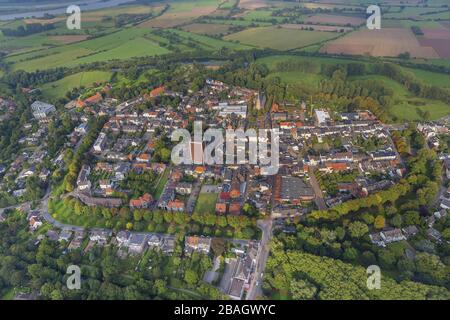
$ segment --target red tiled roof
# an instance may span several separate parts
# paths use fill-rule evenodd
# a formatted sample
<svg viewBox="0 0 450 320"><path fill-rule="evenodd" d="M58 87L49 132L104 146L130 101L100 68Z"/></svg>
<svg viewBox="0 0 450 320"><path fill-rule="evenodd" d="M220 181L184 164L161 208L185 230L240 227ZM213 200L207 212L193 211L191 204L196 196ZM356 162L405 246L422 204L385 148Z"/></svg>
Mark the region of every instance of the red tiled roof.
<svg viewBox="0 0 450 320"><path fill-rule="evenodd" d="M151 91L150 94L151 97L155 97L160 95L164 93L165 91L165 87L163 86L156 88Z"/></svg>

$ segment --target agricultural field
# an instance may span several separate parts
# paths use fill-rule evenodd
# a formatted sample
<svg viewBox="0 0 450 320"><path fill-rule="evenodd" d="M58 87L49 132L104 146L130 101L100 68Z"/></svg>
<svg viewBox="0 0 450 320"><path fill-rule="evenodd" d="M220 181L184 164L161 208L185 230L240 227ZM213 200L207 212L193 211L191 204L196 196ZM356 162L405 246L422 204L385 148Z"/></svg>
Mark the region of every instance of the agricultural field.
<svg viewBox="0 0 450 320"><path fill-rule="evenodd" d="M197 43L205 49L208 50L218 50L224 47L231 49L239 50L246 49L250 49L250 47L243 44L236 43L224 41L219 39L216 39L205 36L195 34L179 30L173 29L168 30L174 33L179 36L186 39L186 40L193 41Z"/></svg>
<svg viewBox="0 0 450 320"><path fill-rule="evenodd" d="M330 32L310 31L300 30L289 28L271 26L271 27L252 28L224 37L225 40L238 41L245 44L261 48L268 48L282 50L290 50L308 46L337 37L338 35Z"/></svg>
<svg viewBox="0 0 450 320"><path fill-rule="evenodd" d="M142 56L153 56L168 53L168 50L149 40L144 37L150 30L138 28L134 29L126 29L101 37L59 47L41 50L30 53L14 55L6 59L6 61L14 63L13 69L18 70L32 71L38 69L50 68L66 66L66 67L75 66L85 63L118 59L125 59ZM133 47L133 51L128 49Z"/></svg>
<svg viewBox="0 0 450 320"><path fill-rule="evenodd" d="M189 32L206 35L217 35L226 34L230 31L231 26L227 24L211 24L197 23L193 23L182 27L183 30Z"/></svg>
<svg viewBox="0 0 450 320"><path fill-rule="evenodd" d="M410 29L392 28L383 28L380 30L374 30L362 29L330 42L326 44L321 48L320 52L324 53L335 54L360 55L368 55L380 57L396 57L403 53L409 52L411 57L420 58L440 58L439 53L432 47L426 46L420 41L416 37Z"/></svg>
<svg viewBox="0 0 450 320"><path fill-rule="evenodd" d="M292 29L308 30L315 31L338 32L346 32L351 31L354 29L349 27L331 26L322 25L306 24L283 24L281 25L283 28Z"/></svg>
<svg viewBox="0 0 450 320"><path fill-rule="evenodd" d="M215 0L200 0L195 2L191 1L174 1L170 2L170 8L160 16L142 23L139 27L148 28L146 27L159 28L171 28L176 26L185 24L193 20L202 16L212 14L218 7L221 1Z"/></svg>
<svg viewBox="0 0 450 320"><path fill-rule="evenodd" d="M108 72L100 71L89 71L87 72L82 72L68 76L64 78L54 82L47 83L40 88L44 97L51 99L56 99L65 95L65 93L75 88L83 86L86 87L92 86L93 84L97 84L109 81L111 77L112 73Z"/></svg>
<svg viewBox="0 0 450 320"><path fill-rule="evenodd" d="M352 16L339 15L323 14L316 14L318 15L313 15L306 18L305 21L306 23L319 24L333 25L342 26L358 26L364 24L366 21L366 19L362 17Z"/></svg>

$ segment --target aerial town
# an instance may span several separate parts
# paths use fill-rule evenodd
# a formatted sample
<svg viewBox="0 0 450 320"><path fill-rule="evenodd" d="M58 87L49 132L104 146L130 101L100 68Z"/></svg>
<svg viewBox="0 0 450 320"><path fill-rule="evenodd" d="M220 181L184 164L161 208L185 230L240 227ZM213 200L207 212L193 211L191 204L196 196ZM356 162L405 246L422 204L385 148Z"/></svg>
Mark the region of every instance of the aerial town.
<svg viewBox="0 0 450 320"><path fill-rule="evenodd" d="M355 199L363 199L392 187L407 175L407 170L392 133L406 128L383 124L369 110L356 110L350 113L311 108L302 100L297 105L275 101L268 108L265 93L229 85L217 80L207 79L202 89L187 95L169 90L163 86L155 88L130 101L118 101L107 96L110 89L107 85L92 96L67 103L63 110L75 124L62 146L50 158L47 147L48 124L58 115L54 105L37 100L29 104L34 120L24 125L29 134L19 139L24 151L10 166L1 165L2 190L15 200L16 205L27 217L30 232L39 234L37 240L49 239L69 251L80 250L85 254L95 247L113 246L118 248L117 255L123 258L129 255L143 255L149 250L156 250L165 255L172 255L178 246L182 247L182 255L215 255L211 248L215 241L226 239L226 258L214 256L213 266L204 276L204 281L214 285L231 299L253 299L262 292L262 280L272 228L288 235L296 230L291 222L301 220L316 210L326 210ZM170 143L169 137L174 130L188 128L192 122L201 120L209 128L278 128L280 133L279 168L277 175L263 176L259 166L247 164L207 166L203 164L174 166L162 149ZM190 227L181 242L176 237L173 229L160 225L144 230L139 226L145 212L156 211L174 219L187 215L194 221L196 214L211 220L210 227ZM104 228L97 228L96 224L61 215L59 211L68 210L70 215L80 215L75 207L84 205L87 211L106 208L110 215L134 212L135 217L124 223L107 221ZM388 244L409 239L419 233L419 226L413 224L401 227L387 225L368 234L374 246L384 247ZM427 218L427 234L434 243L448 242L432 225L446 215L450 207L450 187L441 192L435 212ZM438 122L419 123L415 130L422 135L428 148L439 148L439 137L449 135L448 118ZM68 154L79 156L72 187L62 190L51 190L50 176L62 166L70 164ZM36 177L42 200L27 200L27 182L28 177ZM448 154L440 154L440 160L447 176L450 180L450 158ZM236 222L249 225L244 229L225 227L234 223L228 217L246 217ZM13 102L1 99L1 106L7 116L15 107ZM168 97L179 105L165 109L159 103ZM204 144L191 143L191 154L203 152ZM217 217L225 217L224 228L215 227ZM94 116L103 119L99 124L89 120ZM82 146L88 138L92 145Z"/></svg>

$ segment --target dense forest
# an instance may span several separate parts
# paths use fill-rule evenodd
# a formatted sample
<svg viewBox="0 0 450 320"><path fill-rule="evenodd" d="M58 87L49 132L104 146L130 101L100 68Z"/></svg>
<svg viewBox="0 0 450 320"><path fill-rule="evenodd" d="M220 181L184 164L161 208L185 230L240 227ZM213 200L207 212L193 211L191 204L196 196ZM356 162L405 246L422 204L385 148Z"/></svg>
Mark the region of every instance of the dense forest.
<svg viewBox="0 0 450 320"><path fill-rule="evenodd" d="M345 300L352 299L361 300L416 300L435 299L446 300L450 299L450 292L442 287L422 284L406 280L397 282L384 274L381 279L381 288L377 290L367 290L367 274L365 268L331 258L318 256L298 251L285 250L282 243L275 241L271 243L271 255L267 264L265 287L269 296L277 298L284 297L299 300L320 299L326 300L330 299ZM423 262L416 263L419 269L428 267L433 262L424 255Z"/></svg>

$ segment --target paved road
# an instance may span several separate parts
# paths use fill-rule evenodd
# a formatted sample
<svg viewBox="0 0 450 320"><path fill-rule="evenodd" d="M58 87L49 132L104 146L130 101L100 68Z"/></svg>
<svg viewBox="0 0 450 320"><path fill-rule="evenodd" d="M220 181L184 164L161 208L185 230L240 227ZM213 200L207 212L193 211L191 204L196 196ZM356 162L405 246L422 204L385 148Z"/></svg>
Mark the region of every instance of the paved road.
<svg viewBox="0 0 450 320"><path fill-rule="evenodd" d="M314 167L310 167L309 172L310 182L313 189L315 193L315 202L317 206L320 210L326 210L327 208L323 195L318 182L314 173Z"/></svg>
<svg viewBox="0 0 450 320"><path fill-rule="evenodd" d="M272 236L272 228L273 222L271 218L264 220L258 220L258 226L262 231L262 237L257 258L255 273L255 275L250 286L248 293L245 300L254 300L258 297L262 296L262 284L263 278L262 274L264 273L266 265L269 255L269 243Z"/></svg>

